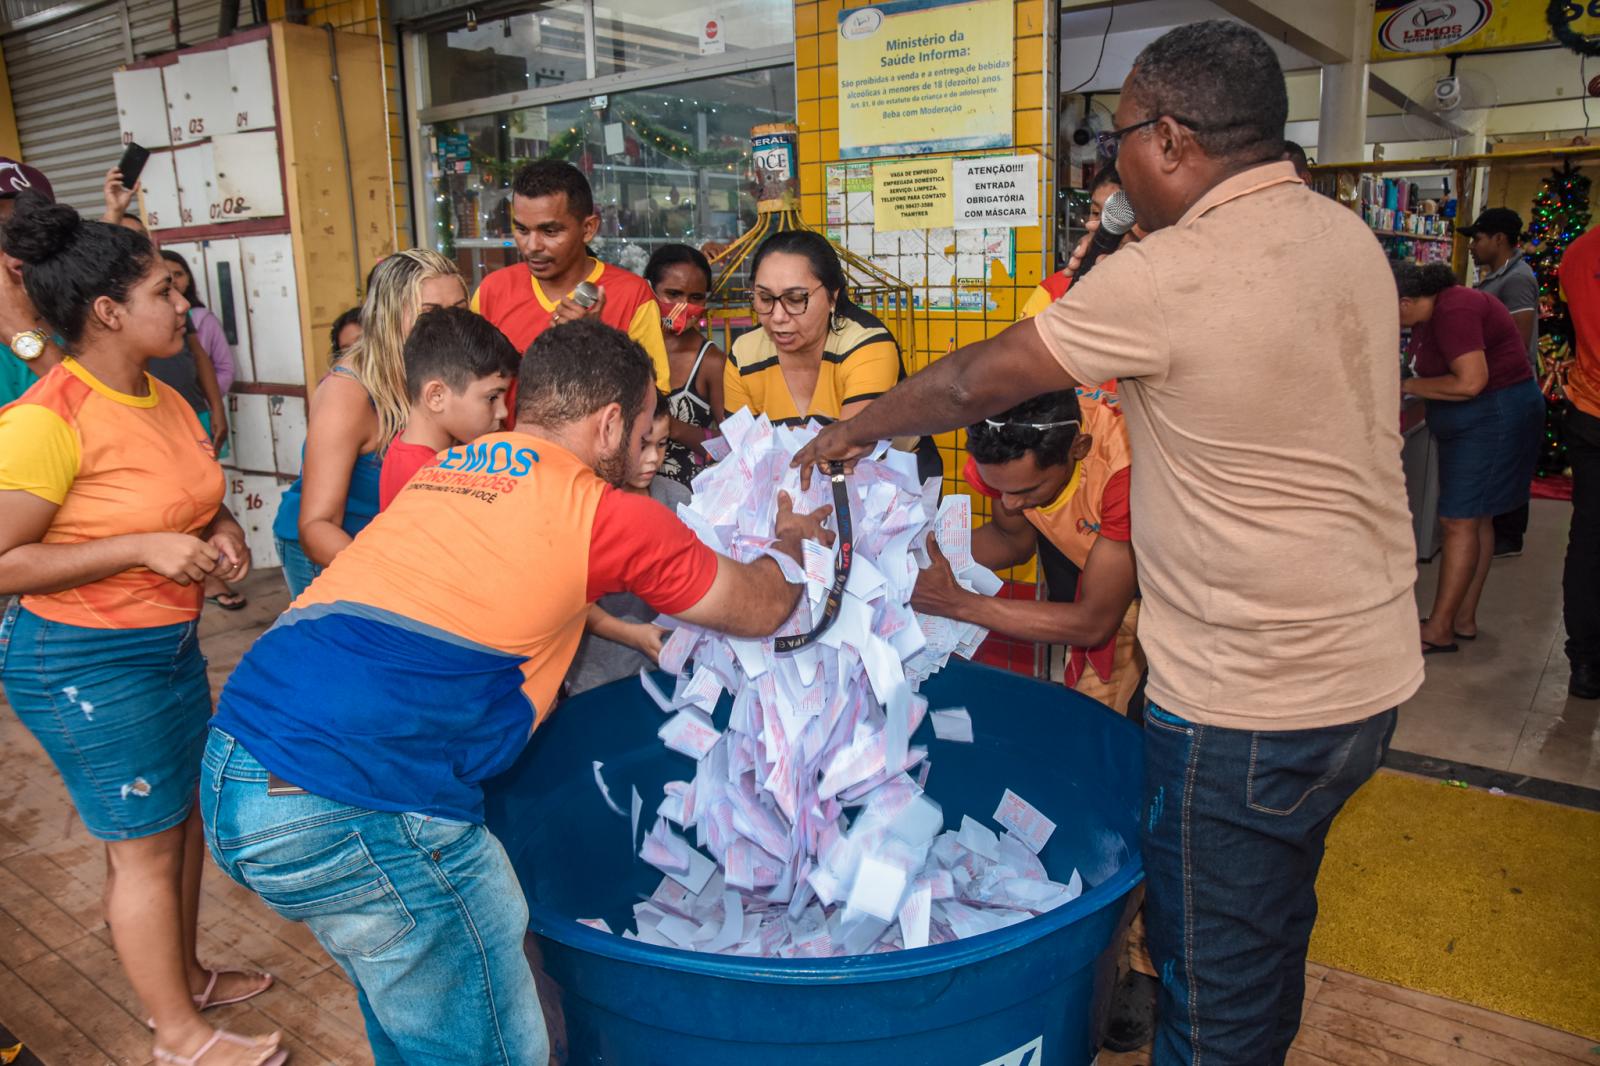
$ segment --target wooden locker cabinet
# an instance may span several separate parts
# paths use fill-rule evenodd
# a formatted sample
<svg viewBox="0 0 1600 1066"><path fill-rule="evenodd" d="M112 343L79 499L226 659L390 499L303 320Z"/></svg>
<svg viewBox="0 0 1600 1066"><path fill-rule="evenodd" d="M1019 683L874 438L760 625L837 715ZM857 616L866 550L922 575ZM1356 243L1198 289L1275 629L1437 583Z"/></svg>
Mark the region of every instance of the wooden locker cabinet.
<svg viewBox="0 0 1600 1066"><path fill-rule="evenodd" d="M145 218L160 244L180 250L194 272L207 306L222 321L233 348L238 377L229 398L232 453L226 460L230 505L246 530L258 566L277 565L271 529L283 488L299 473L309 395L329 367L328 333L334 318L356 302L368 269L395 248L393 193L389 173L387 120L373 124L369 116L387 114L378 40L280 22L131 65L113 77L124 138L152 150L142 181ZM349 144L339 136L341 102ZM333 49L340 81L333 82Z"/></svg>

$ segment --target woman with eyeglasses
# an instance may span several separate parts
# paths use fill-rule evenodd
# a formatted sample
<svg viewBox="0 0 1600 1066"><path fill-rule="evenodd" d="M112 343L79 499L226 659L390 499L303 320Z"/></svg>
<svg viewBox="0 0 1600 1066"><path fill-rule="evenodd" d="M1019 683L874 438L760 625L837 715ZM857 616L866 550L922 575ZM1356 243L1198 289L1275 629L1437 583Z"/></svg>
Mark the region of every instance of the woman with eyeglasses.
<svg viewBox="0 0 1600 1066"><path fill-rule="evenodd" d="M752 306L761 327L736 339L724 372L724 400L729 414L746 407L755 415L765 414L774 424L803 424L813 418L824 423L852 416L903 377L898 343L881 321L849 300L845 274L833 247L819 233L787 230L768 237L755 252L752 268Z"/></svg>

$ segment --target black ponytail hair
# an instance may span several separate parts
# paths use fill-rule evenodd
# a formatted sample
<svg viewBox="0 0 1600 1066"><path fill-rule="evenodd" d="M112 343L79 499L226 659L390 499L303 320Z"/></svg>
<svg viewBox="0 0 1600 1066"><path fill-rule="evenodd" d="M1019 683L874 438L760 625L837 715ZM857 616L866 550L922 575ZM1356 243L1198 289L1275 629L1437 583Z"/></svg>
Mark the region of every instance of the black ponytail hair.
<svg viewBox="0 0 1600 1066"><path fill-rule="evenodd" d="M181 267L189 280L188 287L182 294L193 309L205 307L199 296L194 274L185 259L178 253L169 249L161 249L159 253L162 258Z"/></svg>
<svg viewBox="0 0 1600 1066"><path fill-rule="evenodd" d="M25 291L45 322L72 348L84 335L93 302L101 296L125 303L132 289L149 271L157 255L149 239L123 226L85 220L71 206L51 203L31 192L20 195L17 207L0 232L0 248L23 263L22 275Z"/></svg>
<svg viewBox="0 0 1600 1066"><path fill-rule="evenodd" d="M707 280L708 290L715 280L709 260L703 253L689 245L678 243L670 243L659 246L652 254L642 275L653 290L668 268L681 264L688 264L703 272Z"/></svg>
<svg viewBox="0 0 1600 1066"><path fill-rule="evenodd" d="M769 254L780 253L798 255L807 259L813 274L834 299L836 316L856 308L848 292L848 281L835 249L821 234L807 230L778 231L765 239L754 254L750 275L753 283L762 262Z"/></svg>

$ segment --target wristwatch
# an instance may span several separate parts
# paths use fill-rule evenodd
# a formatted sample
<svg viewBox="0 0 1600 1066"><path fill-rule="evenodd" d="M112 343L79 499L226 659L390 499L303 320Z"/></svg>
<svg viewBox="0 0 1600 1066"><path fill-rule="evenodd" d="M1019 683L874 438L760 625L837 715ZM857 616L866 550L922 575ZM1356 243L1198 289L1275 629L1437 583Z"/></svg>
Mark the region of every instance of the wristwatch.
<svg viewBox="0 0 1600 1066"><path fill-rule="evenodd" d="M35 329L19 332L11 338L10 347L17 357L26 362L32 362L44 353L46 342L46 336L42 331Z"/></svg>

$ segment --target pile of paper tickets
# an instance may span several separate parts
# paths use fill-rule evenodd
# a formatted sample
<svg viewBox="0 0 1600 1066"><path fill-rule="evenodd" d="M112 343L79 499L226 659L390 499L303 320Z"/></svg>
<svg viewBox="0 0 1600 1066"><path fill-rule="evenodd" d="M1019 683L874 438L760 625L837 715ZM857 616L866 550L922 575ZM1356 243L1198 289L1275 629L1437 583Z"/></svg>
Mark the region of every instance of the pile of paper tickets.
<svg viewBox="0 0 1600 1066"><path fill-rule="evenodd" d="M929 770L927 749L908 743L929 707L915 689L954 653L970 657L987 633L977 626L919 615L908 606L930 528L963 584L992 595L1001 580L972 560L970 499L959 495L938 503L938 480L919 484L912 455L882 449L849 476L854 556L837 619L818 641L788 654L775 653L772 639L742 641L679 624L665 644L660 666L679 678L670 697L645 674L642 683L669 717L659 732L668 747L697 761L692 779L670 782L638 855L666 875L652 897L634 907L636 929L622 935L669 947L760 956L815 957L919 947L999 929L1067 902L1082 891L1077 872L1066 885L1051 881L1037 855L1056 826L1009 790L994 815L1004 834L964 816L959 832L944 831L944 813L923 791ZM805 513L834 502L830 480L816 476L806 493L789 461L815 430L775 427L742 411L723 423L724 439L709 444L719 462L695 478L693 499L679 514L706 544L741 561L769 554L808 592L778 636L810 632L820 619L839 547L806 542L803 568L770 548L778 491L786 490ZM965 708L933 711L937 737L971 742L973 726ZM725 689L734 697L727 729L718 730L710 714ZM641 802L635 791L633 817L636 843Z"/></svg>

